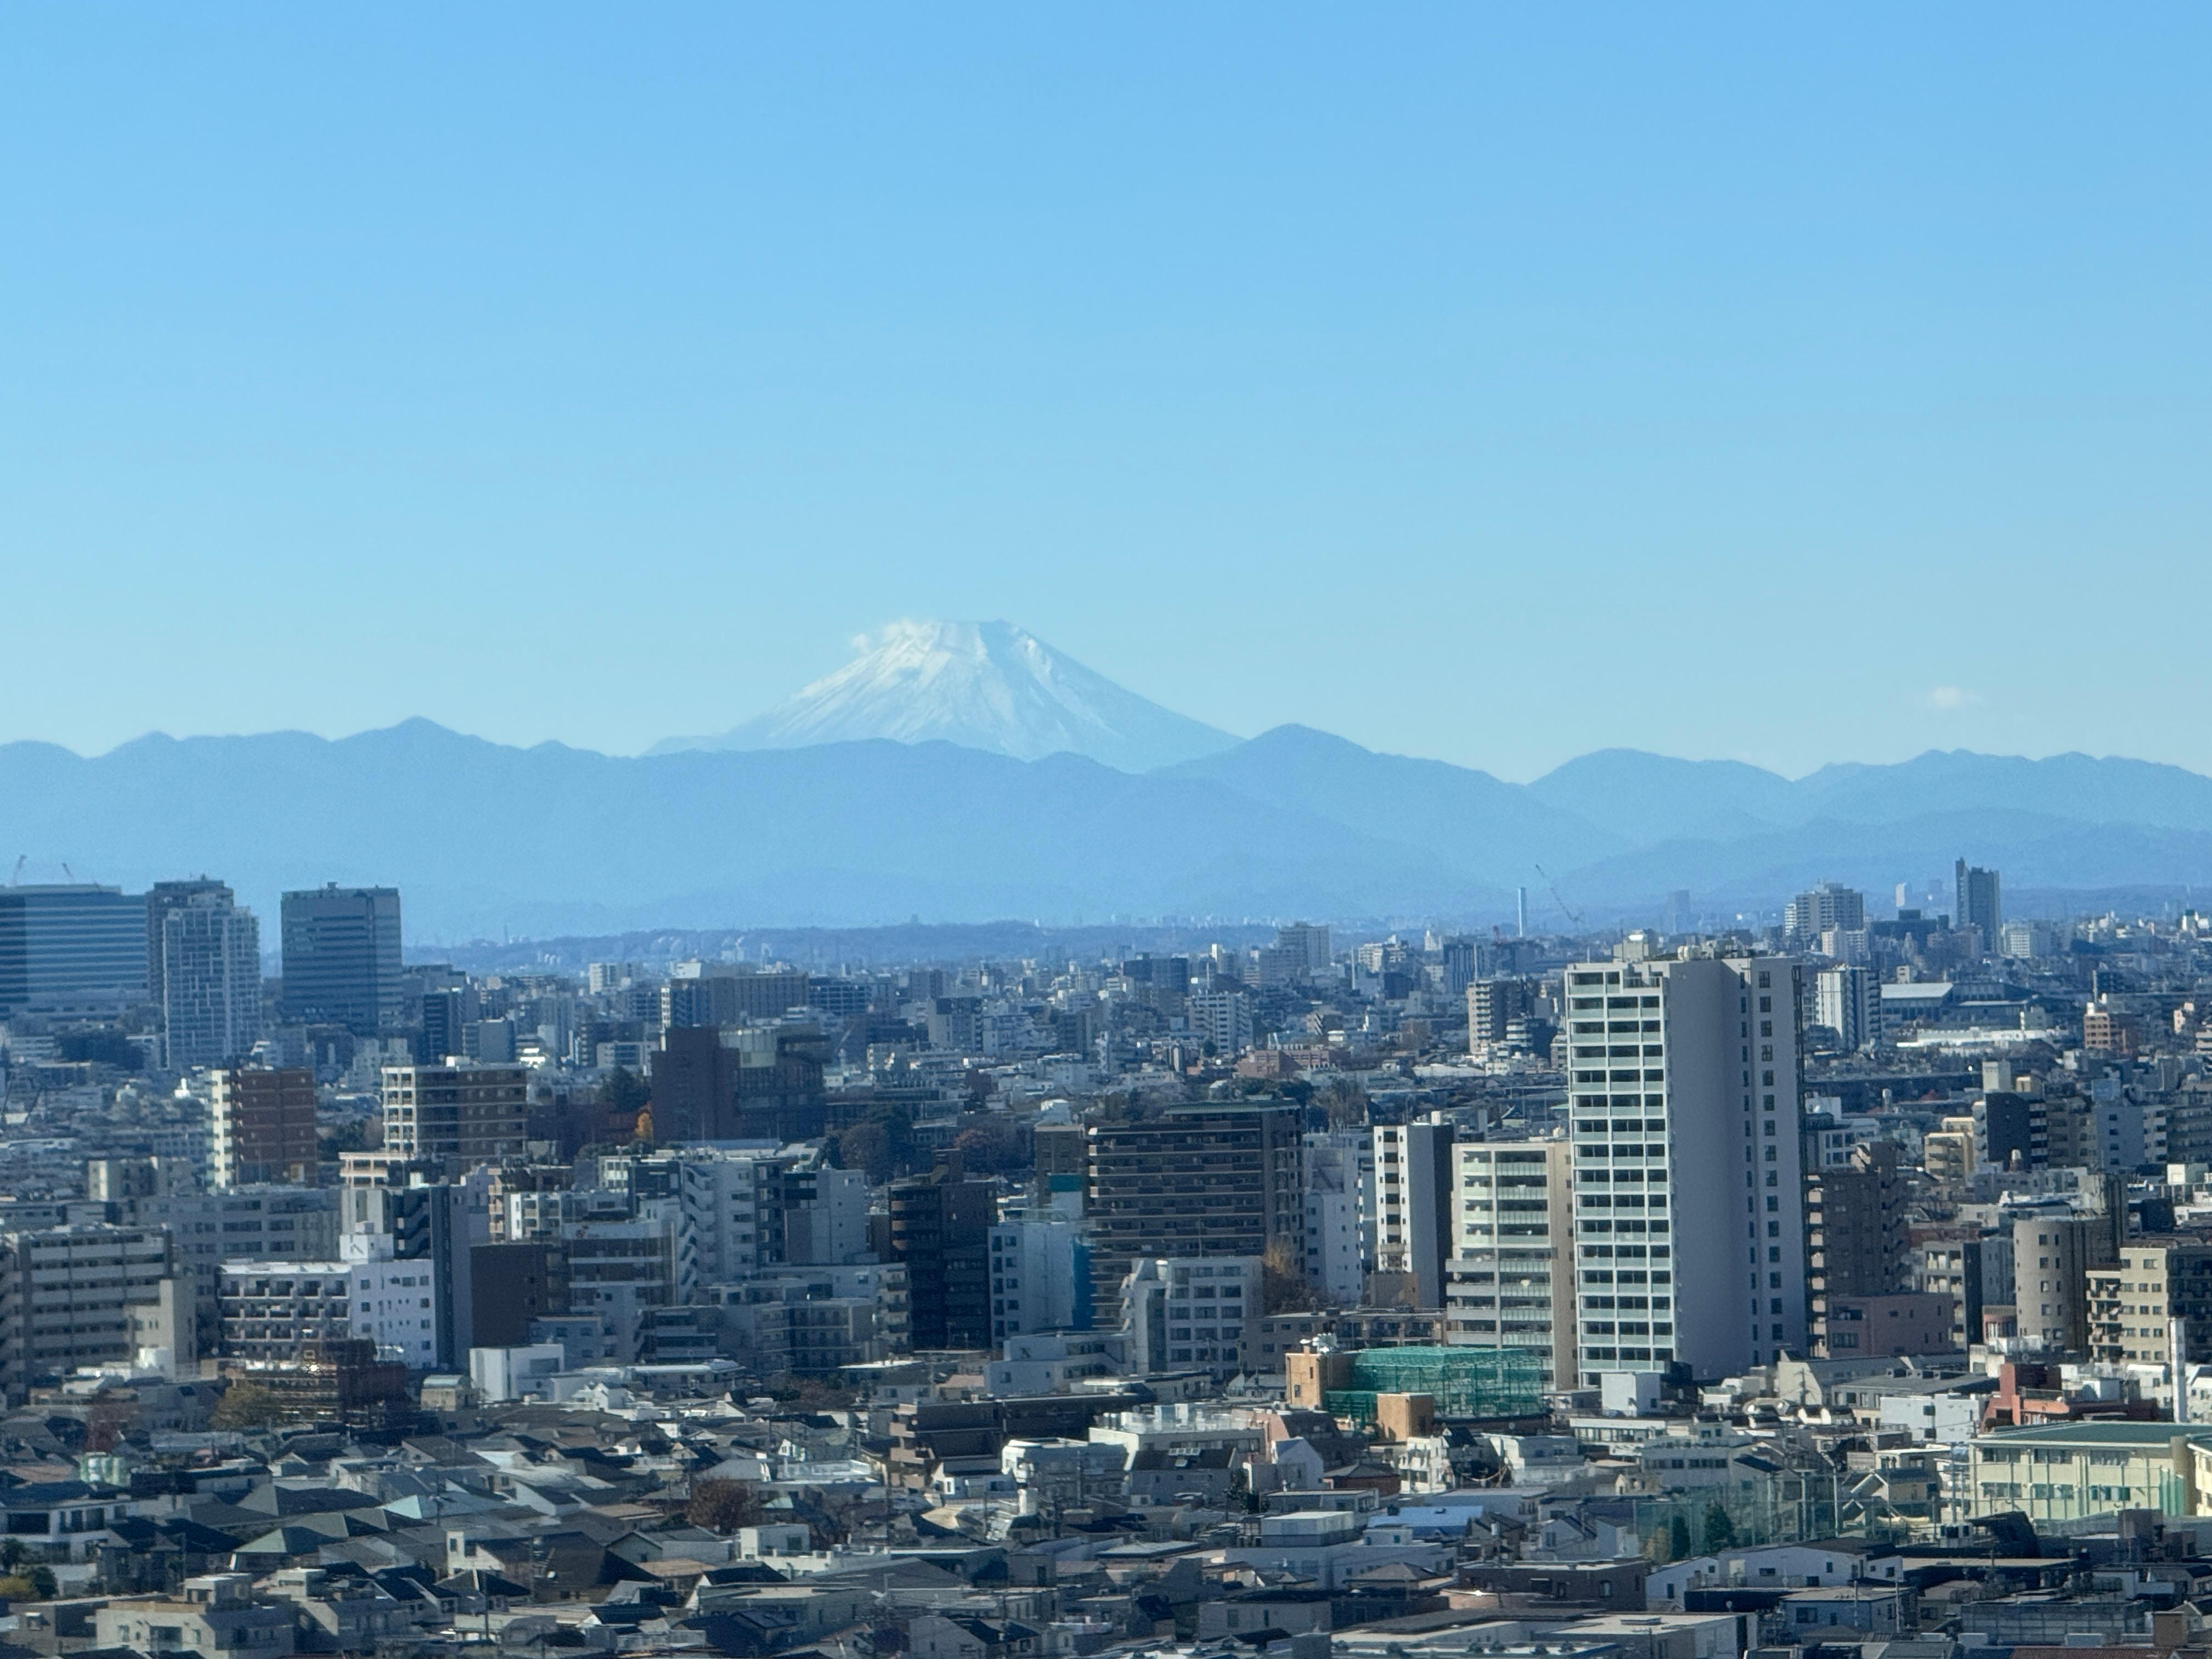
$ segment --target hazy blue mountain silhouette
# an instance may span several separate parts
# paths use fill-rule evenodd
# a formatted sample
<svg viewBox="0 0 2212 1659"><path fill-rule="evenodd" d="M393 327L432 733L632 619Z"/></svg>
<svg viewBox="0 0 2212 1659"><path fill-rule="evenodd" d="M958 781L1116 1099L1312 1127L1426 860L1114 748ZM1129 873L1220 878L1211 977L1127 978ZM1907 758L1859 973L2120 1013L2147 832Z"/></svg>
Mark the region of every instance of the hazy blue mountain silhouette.
<svg viewBox="0 0 2212 1659"><path fill-rule="evenodd" d="M2212 780L2171 766L2069 755L2040 761L1936 751L1894 766L1832 766L1795 782L1750 767L1610 750L1581 758L1525 787L1446 763L1384 754L1294 726L1159 771L1131 775L1069 754L1026 761L946 743L864 742L617 758L550 743L521 750L416 720L333 742L304 733L137 740L94 759L37 742L0 745L0 856L130 887L201 871L229 879L265 916L272 947L276 894L326 880L399 885L416 939L679 927L1040 918L1060 922L1113 915L1427 917L1477 924L1506 916L1516 884L1542 891L1541 862L1570 902L1592 917L1644 915L1669 890L1687 887L1704 906L1758 907L1826 877L1871 888L1942 873L1960 854L2002 869L2008 890L2212 884Z"/></svg>

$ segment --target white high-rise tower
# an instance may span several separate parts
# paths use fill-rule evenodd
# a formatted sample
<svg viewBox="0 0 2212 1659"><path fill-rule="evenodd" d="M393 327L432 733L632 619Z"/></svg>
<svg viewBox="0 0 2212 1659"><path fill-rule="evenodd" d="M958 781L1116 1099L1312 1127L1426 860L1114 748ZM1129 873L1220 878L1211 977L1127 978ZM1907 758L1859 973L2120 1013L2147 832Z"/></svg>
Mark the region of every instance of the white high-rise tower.
<svg viewBox="0 0 2212 1659"><path fill-rule="evenodd" d="M1802 969L1788 957L1577 963L1566 972L1575 1158L1575 1257L1580 1361L1586 1387L1606 1370L1659 1370L1679 1362L1702 1380L1771 1362L1781 1350L1806 1352L1806 1260L1799 1147Z"/></svg>

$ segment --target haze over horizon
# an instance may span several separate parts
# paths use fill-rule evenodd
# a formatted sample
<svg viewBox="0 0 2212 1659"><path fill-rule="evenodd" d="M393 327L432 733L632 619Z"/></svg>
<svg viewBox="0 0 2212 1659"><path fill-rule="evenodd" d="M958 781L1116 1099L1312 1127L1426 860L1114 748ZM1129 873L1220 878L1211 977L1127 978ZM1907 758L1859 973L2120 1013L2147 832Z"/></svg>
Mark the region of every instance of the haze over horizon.
<svg viewBox="0 0 2212 1659"><path fill-rule="evenodd" d="M2201 11L1817 15L1734 9L1567 21L1417 6L1369 15L1223 8L1177 19L1171 43L1133 19L1017 13L870 20L672 6L641 18L558 7L444 16L432 42L411 15L22 12L0 70L13 258L0 271L11 329L0 439L15 631L0 734L100 752L144 731L373 730L417 714L509 744L553 738L615 754L743 720L842 664L848 639L899 617L1010 617L1112 680L1198 722L1249 734L1287 720L1522 780L1599 746L1741 759L1788 774L1960 746L1996 754L2110 750L2212 769L2198 659L2156 605L2189 589L2212 495L2200 436L2212 423ZM2069 657L2125 648L2132 697L2123 738Z"/></svg>

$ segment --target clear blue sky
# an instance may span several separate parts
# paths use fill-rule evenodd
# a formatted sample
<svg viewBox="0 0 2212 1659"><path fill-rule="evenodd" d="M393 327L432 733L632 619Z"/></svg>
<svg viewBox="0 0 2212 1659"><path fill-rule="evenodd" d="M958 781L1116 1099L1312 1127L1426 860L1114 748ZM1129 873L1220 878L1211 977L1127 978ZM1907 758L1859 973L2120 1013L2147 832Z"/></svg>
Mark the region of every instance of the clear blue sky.
<svg viewBox="0 0 2212 1659"><path fill-rule="evenodd" d="M0 613L8 625L0 732L97 750L144 731L356 730L420 714L489 737L622 750L732 723L845 659L847 639L894 617L1006 617L1159 702L1246 734L1290 720L1522 778L1604 744L1749 759L1790 771L1941 747L2134 753L2212 769L2201 639L2211 410L2210 15L2200 8L559 7L11 7L0 25Z"/></svg>

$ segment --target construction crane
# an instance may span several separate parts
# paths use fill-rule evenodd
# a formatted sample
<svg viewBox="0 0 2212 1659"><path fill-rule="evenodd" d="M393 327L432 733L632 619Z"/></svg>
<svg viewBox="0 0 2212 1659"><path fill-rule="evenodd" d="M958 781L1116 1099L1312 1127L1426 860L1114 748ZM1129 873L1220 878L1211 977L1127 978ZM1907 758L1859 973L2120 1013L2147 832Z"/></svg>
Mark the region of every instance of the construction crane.
<svg viewBox="0 0 2212 1659"><path fill-rule="evenodd" d="M1534 867L1546 882L1549 891L1555 902L1577 928L1583 926L1583 919L1579 914L1568 906L1555 883L1540 864L1536 864Z"/></svg>

